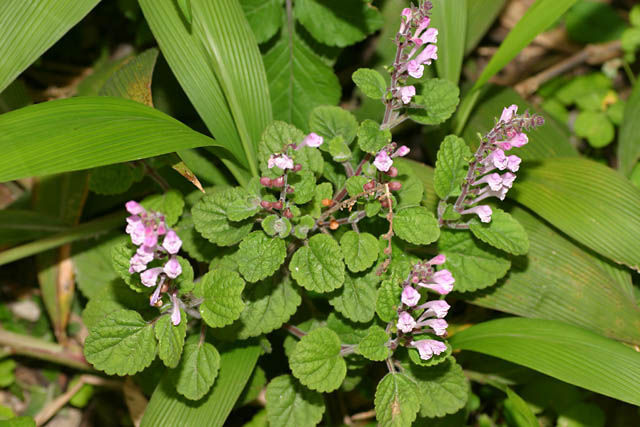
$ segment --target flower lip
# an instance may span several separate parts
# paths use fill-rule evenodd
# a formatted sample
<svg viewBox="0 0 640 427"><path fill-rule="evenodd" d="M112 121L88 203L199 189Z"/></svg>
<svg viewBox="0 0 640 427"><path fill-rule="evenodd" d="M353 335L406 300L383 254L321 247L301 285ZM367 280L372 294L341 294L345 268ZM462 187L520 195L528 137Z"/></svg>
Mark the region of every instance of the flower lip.
<svg viewBox="0 0 640 427"><path fill-rule="evenodd" d="M419 301L421 296L419 292L414 288L410 286L405 286L402 292L401 299L402 303L406 304L407 306L412 307L416 305Z"/></svg>
<svg viewBox="0 0 640 427"><path fill-rule="evenodd" d="M374 164L379 171L386 172L392 167L393 161L389 155L388 155L387 151L383 149L375 156Z"/></svg>
<svg viewBox="0 0 640 427"><path fill-rule="evenodd" d="M408 312L404 311L399 314L399 318L396 325L399 330L405 333L410 333L416 325L416 322L412 316Z"/></svg>

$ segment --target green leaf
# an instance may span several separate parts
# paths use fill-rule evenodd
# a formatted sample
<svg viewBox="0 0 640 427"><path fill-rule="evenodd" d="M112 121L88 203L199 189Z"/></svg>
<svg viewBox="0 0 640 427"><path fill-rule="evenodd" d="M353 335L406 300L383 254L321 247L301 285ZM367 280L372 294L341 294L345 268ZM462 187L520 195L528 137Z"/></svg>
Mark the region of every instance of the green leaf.
<svg viewBox="0 0 640 427"><path fill-rule="evenodd" d="M89 189L96 194L107 195L121 194L128 190L134 182L134 174L133 170L129 164L121 163L96 168L91 171L89 183Z"/></svg>
<svg viewBox="0 0 640 427"><path fill-rule="evenodd" d="M213 243L222 246L229 246L234 245L240 241L249 234L253 226L252 222L246 221L230 223L227 218L227 214L233 202L244 197L246 192L239 188L224 188L215 190L202 198L192 209L192 216L196 230Z"/></svg>
<svg viewBox="0 0 640 427"><path fill-rule="evenodd" d="M466 405L469 395L469 385L467 380L463 373L462 368L456 363L454 358L451 357L444 362L432 367L426 368L413 365L408 366L405 372L410 379L414 380L417 384L419 395L419 401L421 402L420 413L420 417L441 417L448 414L453 414Z"/></svg>
<svg viewBox="0 0 640 427"><path fill-rule="evenodd" d="M238 222L244 220L253 216L261 210L261 206L260 205L261 199L259 195L247 192L239 198L233 201L229 206L227 210L227 217L232 221Z"/></svg>
<svg viewBox="0 0 640 427"><path fill-rule="evenodd" d="M470 229L474 236L488 244L502 250L515 255L525 255L529 249L529 243L528 236L523 226L509 214L494 207L490 223L482 223L475 218L470 222Z"/></svg>
<svg viewBox="0 0 640 427"><path fill-rule="evenodd" d="M243 310L245 305L242 299L242 293L245 283L238 273L221 268L209 272L202 277L201 284L203 291L204 300L199 309L202 317L209 326L216 328L222 327L230 324L238 318Z"/></svg>
<svg viewBox="0 0 640 427"><path fill-rule="evenodd" d="M205 341L202 341L198 335L192 335L187 340L184 347L184 353L179 365L173 370L169 374L175 384L176 391L188 399L193 400L198 400L204 396L209 390L217 377L220 366L220 356L216 348L211 344Z"/></svg>
<svg viewBox="0 0 640 427"><path fill-rule="evenodd" d="M393 229L396 235L401 239L414 244L421 245L427 245L437 240L440 235L440 231L437 220L434 216L427 208L421 207L410 207L399 211L393 218Z"/></svg>
<svg viewBox="0 0 640 427"><path fill-rule="evenodd" d="M577 136L586 138L590 145L595 148L601 148L607 145L613 141L615 134L615 130L613 125L604 112L582 111L577 117L574 123L574 130Z"/></svg>
<svg viewBox="0 0 640 427"><path fill-rule="evenodd" d="M119 277L118 273L114 270L111 260L111 254L112 248L125 239L120 233L115 234L110 234L100 239L77 242L73 245L73 256L72 260L75 268L75 277L77 286L81 290L83 295L90 299L102 291L106 283L113 281Z"/></svg>
<svg viewBox="0 0 640 427"><path fill-rule="evenodd" d="M640 391L637 386L640 376L640 361L636 352L623 344L603 337L587 330L561 322L541 319L503 318L478 324L457 333L448 340L455 349L475 351L493 356L528 367L565 382L636 405L640 404ZM625 366L625 370L620 370L618 366Z"/></svg>
<svg viewBox="0 0 640 427"><path fill-rule="evenodd" d="M211 391L201 400L195 404L181 397L175 390L175 385L167 374L156 388L150 400L141 423L141 427L151 427L164 424L173 425L197 426L208 425L223 425L226 419L244 388L247 381L253 372L257 360L262 351L260 345L246 345L236 346L221 353L219 374Z"/></svg>
<svg viewBox="0 0 640 427"><path fill-rule="evenodd" d="M92 364L95 368L101 370L110 375L131 375L144 369L149 366L156 356L156 342L152 324L146 322L137 312L129 310L120 310L112 313L92 327L84 344L84 354L88 362Z"/></svg>
<svg viewBox="0 0 640 427"><path fill-rule="evenodd" d="M334 307L334 309L350 320L357 322L368 322L372 320L375 313L376 299L377 296L376 285L379 279L377 277L370 274L360 277L353 277L347 273L343 286L336 295L329 299L329 303Z"/></svg>
<svg viewBox="0 0 640 427"><path fill-rule="evenodd" d="M640 124L637 119L640 115L640 85L635 85L627 102L624 112L624 118L619 133L617 154L618 168L626 177L630 176L633 168L640 158Z"/></svg>
<svg viewBox="0 0 640 427"><path fill-rule="evenodd" d="M640 204L640 191L616 172L605 166L587 159L549 159L536 165L527 166L526 178L516 182L512 197L520 203L529 208L566 234L616 263L623 264L635 269L640 269L640 241L634 231L640 228L640 214L637 209Z"/></svg>
<svg viewBox="0 0 640 427"><path fill-rule="evenodd" d="M101 287L99 291L89 300L82 313L82 321L89 330L96 324L112 313L124 309L131 309L145 314L151 311L148 298L131 290L119 280L112 280Z"/></svg>
<svg viewBox="0 0 640 427"><path fill-rule="evenodd" d="M397 310L400 304L402 288L391 280L385 280L378 289L376 301L376 312L379 318L384 322L391 322L397 315Z"/></svg>
<svg viewBox="0 0 640 427"><path fill-rule="evenodd" d="M364 192L363 186L371 180L365 176L359 175L355 175L350 177L346 180L345 185L349 197L353 197L359 194Z"/></svg>
<svg viewBox="0 0 640 427"><path fill-rule="evenodd" d="M433 78L425 81L419 85L418 94L414 98L414 103L425 107L420 109L414 108L408 109L408 114L411 119L419 123L429 125L434 125L442 123L448 119L454 113L459 102L459 89L457 85L448 80Z"/></svg>
<svg viewBox="0 0 640 427"><path fill-rule="evenodd" d="M530 237L531 246L527 258L516 258L507 278L488 292L472 296L471 302L489 308L525 317L557 320L587 328L602 335L634 344L640 343L640 332L636 326L640 319L640 309L624 288L613 275L615 270L611 270L592 253L566 239L553 228L523 209L516 209L511 213L525 228ZM459 276L447 265L456 279L455 289L459 290ZM440 244L446 238L444 232Z"/></svg>
<svg viewBox="0 0 640 427"><path fill-rule="evenodd" d="M345 263L351 272L359 272L367 269L378 259L378 240L372 235L368 233L360 233L353 231L348 231L340 238L340 244L344 258Z"/></svg>
<svg viewBox="0 0 640 427"><path fill-rule="evenodd" d="M15 379L15 367L17 366L16 362L12 359L4 359L0 361L0 387L4 388L9 386L14 383Z"/></svg>
<svg viewBox="0 0 640 427"><path fill-rule="evenodd" d="M524 15L511 30L498 49L474 85L473 90L477 89L484 85L538 35L547 29L557 21L577 0L537 0L534 4L529 7Z"/></svg>
<svg viewBox="0 0 640 427"><path fill-rule="evenodd" d="M275 121L266 128L261 137L258 147L258 157L261 172L273 178L282 175L282 170L277 167L270 169L268 167L268 160L271 155L275 153L280 153L286 150L286 147L291 144L299 144L305 137L304 133L294 126L281 121Z"/></svg>
<svg viewBox="0 0 640 427"><path fill-rule="evenodd" d="M468 0L434 0L430 26L439 29L437 45L439 57L435 62L436 69L439 76L457 84L459 80L463 59L465 52L465 46L468 14L467 10L468 4ZM474 16L472 20L480 19Z"/></svg>
<svg viewBox="0 0 640 427"><path fill-rule="evenodd" d="M385 94L387 90L387 84L385 79L378 71L366 68L360 68L352 74L352 79L356 85L364 94L370 98L380 100Z"/></svg>
<svg viewBox="0 0 640 427"><path fill-rule="evenodd" d="M253 175L257 175L257 144L263 131L272 120L272 112L266 73L260 52L250 27L238 2L234 0L219 0L215 2L204 0L191 0L193 19L192 31L199 38L208 54L209 60L216 77L219 82L232 115Z"/></svg>
<svg viewBox="0 0 640 427"><path fill-rule="evenodd" d="M147 197L141 203L145 209L160 212L165 216L165 221L168 226L171 227L176 224L183 211L185 203L183 198L179 191L175 190L168 190L166 193Z"/></svg>
<svg viewBox="0 0 640 427"><path fill-rule="evenodd" d="M606 416L602 409L595 403L579 402L574 405L560 412L557 422L557 427L604 427L606 422Z"/></svg>
<svg viewBox="0 0 640 427"><path fill-rule="evenodd" d="M367 359L375 361L382 361L391 356L391 352L390 348L386 346L387 343L390 339L389 335L381 327L374 325L369 330L367 334L358 345L358 352Z"/></svg>
<svg viewBox="0 0 640 427"><path fill-rule="evenodd" d="M189 254L189 256L201 262L209 262L218 253L219 249L204 238L196 231L193 220L192 215L184 215L174 229L177 232L183 243L182 249Z"/></svg>
<svg viewBox="0 0 640 427"><path fill-rule="evenodd" d="M282 19L283 9L280 0L240 0L240 4L244 12L250 27L251 27L258 43L264 43L274 36L282 24Z"/></svg>
<svg viewBox="0 0 640 427"><path fill-rule="evenodd" d="M0 244L8 246L27 241L41 238L69 229L59 218L48 214L30 210L8 209L4 209L0 211Z"/></svg>
<svg viewBox="0 0 640 427"><path fill-rule="evenodd" d="M293 28L293 24L283 26L281 38L264 56L264 60L273 110L274 118L292 123L303 129L308 129L307 121L311 112L320 105L334 105L339 102L341 94L341 86L332 68L323 62L322 58L309 48L295 32L288 28Z"/></svg>
<svg viewBox="0 0 640 427"><path fill-rule="evenodd" d="M266 401L267 417L270 425L276 427L283 427L294 426L298 427L315 426L321 421L325 408L323 397L320 393L313 391L301 386L294 378L289 375L281 375L271 380L266 389Z"/></svg>
<svg viewBox="0 0 640 427"><path fill-rule="evenodd" d="M505 386L503 390L507 394L507 398L504 403L505 414L508 422L512 425L534 427L539 427L539 423L528 404L517 394L509 387Z"/></svg>
<svg viewBox="0 0 640 427"><path fill-rule="evenodd" d="M154 329L156 337L158 341L158 355L167 367L172 368L176 367L180 360L182 353L186 334L187 322L185 313L181 309L181 317L182 321L176 327L172 323L170 315L161 316L156 323Z"/></svg>
<svg viewBox="0 0 640 427"><path fill-rule="evenodd" d="M112 267L124 282L133 290L137 292L143 292L146 288L141 283L139 275L134 273L133 274L129 272L130 264L130 260L136 251L129 243L127 238L122 238L119 242L112 247L110 252L111 256Z"/></svg>
<svg viewBox="0 0 640 427"><path fill-rule="evenodd" d="M359 146L363 151L374 154L381 150L385 146L391 142L391 132L387 129L381 130L379 124L373 120L365 119L360 125L357 132Z"/></svg>
<svg viewBox="0 0 640 427"><path fill-rule="evenodd" d="M528 110L542 115L545 120L544 125L527 132L531 143L519 148L516 154L525 161L536 160L559 156L577 156L577 151L569 141L570 134L566 126L555 121L548 113L539 110L527 102L512 89L492 86L487 89L487 94L482 97L482 101L472 113L462 135L473 151L477 149L479 140L477 136L477 132L483 135L490 131L505 106L516 104L521 112Z"/></svg>
<svg viewBox="0 0 640 427"><path fill-rule="evenodd" d="M0 12L0 22L4 23L0 32L0 88L0 93L23 71L36 60L95 7L99 0L46 0L33 3L20 0L8 0L3 2Z"/></svg>
<svg viewBox="0 0 640 427"><path fill-rule="evenodd" d="M153 71L158 55L158 51L155 47L143 52L127 62L114 73L111 76L100 90L99 95L106 96L120 97L133 100L142 104L153 107L151 88L151 83Z"/></svg>
<svg viewBox="0 0 640 427"><path fill-rule="evenodd" d="M3 130L0 141L4 151L0 166L0 182L36 175L44 175L90 168L109 164L141 159L168 153L178 150L203 146L221 146L217 142L190 129L178 121L159 111L129 100L106 97L79 97L57 100L30 106L0 115L0 126ZM139 135L145 135L145 144L140 144Z"/></svg>
<svg viewBox="0 0 640 427"><path fill-rule="evenodd" d="M303 204L312 200L315 194L316 182L315 176L313 172L308 170L299 172L289 177L289 183L294 188L293 199L294 203L299 204Z"/></svg>
<svg viewBox="0 0 640 427"><path fill-rule="evenodd" d="M330 236L322 234L316 234L309 239L308 245L299 248L294 254L290 262L289 267L292 276L299 285L311 291L320 292L328 292L341 287L345 279L345 267L342 252L337 242Z"/></svg>
<svg viewBox="0 0 640 427"><path fill-rule="evenodd" d="M210 64L210 59L198 35L191 30L191 19L186 20L174 0L139 0L140 6L163 55L184 91L211 133L221 140L220 146L226 149L245 167L249 167L249 162L243 149L243 145L221 85ZM231 37L238 31L242 32L243 25L236 30L232 30L228 33ZM249 29L245 28L248 34Z"/></svg>
<svg viewBox="0 0 640 427"><path fill-rule="evenodd" d="M263 231L255 231L243 239L236 254L236 258L240 272L248 282L256 282L273 275L284 261L286 256L286 245L284 240L269 238Z"/></svg>
<svg viewBox="0 0 640 427"><path fill-rule="evenodd" d="M438 244L439 252L446 255L446 261L443 267L449 270L455 279L454 290L460 292L467 292L485 288L494 284L509 271L511 263L504 255L484 243L474 240L468 231L442 230Z"/></svg>
<svg viewBox="0 0 640 427"><path fill-rule="evenodd" d="M475 48L482 38L494 23L496 18L500 13L506 1L507 0L487 0L480 2L473 0L467 0L467 24L466 31L465 54L469 53Z"/></svg>
<svg viewBox="0 0 640 427"><path fill-rule="evenodd" d="M438 151L434 179L434 184L435 190L439 197L444 200L452 196L456 196L460 194L460 187L466 175L466 170L468 166L468 159L472 156L471 152L463 139L453 135L448 135L443 141Z"/></svg>
<svg viewBox="0 0 640 427"><path fill-rule="evenodd" d="M570 39L580 43L603 43L620 39L622 33L627 26L625 22L611 5L589 1L579 1L569 9L565 16L565 25Z"/></svg>
<svg viewBox="0 0 640 427"><path fill-rule="evenodd" d="M376 418L378 425L388 427L386 426L400 427L411 426L417 415L420 408L419 391L415 382L407 376L401 373L390 372L378 383L375 394L375 401Z"/></svg>
<svg viewBox="0 0 640 427"><path fill-rule="evenodd" d="M273 214L266 217L261 223L263 230L269 235L274 236L277 234L281 238L286 238L290 233L292 229L292 225L290 221L285 217L280 217L277 215ZM307 236L305 235L303 238Z"/></svg>
<svg viewBox="0 0 640 427"><path fill-rule="evenodd" d="M343 138L340 136L330 140L328 144L328 150L334 161L339 163L343 163L349 161L352 157L352 153L348 145L345 143Z"/></svg>
<svg viewBox="0 0 640 427"><path fill-rule="evenodd" d="M339 136L343 138L345 143L349 145L355 138L358 128L358 124L356 119L352 113L342 108L334 106L319 106L314 109L309 116L309 126L311 131L323 137L325 141L329 141Z"/></svg>
<svg viewBox="0 0 640 427"><path fill-rule="evenodd" d="M302 300L298 289L294 287L290 277L276 275L261 282L249 285L244 292L245 307L237 321L229 328L232 333L236 334L238 339L244 339L268 333L282 326L296 311Z"/></svg>
<svg viewBox="0 0 640 427"><path fill-rule="evenodd" d="M325 0L321 2L317 0L298 0L295 4L295 16L317 40L327 45L343 47L350 45L362 40L368 35L381 28L383 24L383 19L378 10L366 2L355 1L346 3L339 0Z"/></svg>
<svg viewBox="0 0 640 427"><path fill-rule="evenodd" d="M346 372L346 363L340 353L341 349L341 343L337 334L328 328L322 327L312 331L303 337L297 344L289 359L289 363L292 373L304 385L313 390L324 392L329 392L337 389L345 378Z"/></svg>

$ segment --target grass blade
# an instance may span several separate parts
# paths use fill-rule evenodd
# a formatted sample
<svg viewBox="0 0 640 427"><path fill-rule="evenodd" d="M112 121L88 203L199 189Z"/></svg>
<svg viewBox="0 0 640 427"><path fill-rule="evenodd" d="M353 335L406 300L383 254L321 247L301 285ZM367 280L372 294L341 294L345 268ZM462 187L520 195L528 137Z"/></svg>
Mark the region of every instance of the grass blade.
<svg viewBox="0 0 640 427"><path fill-rule="evenodd" d="M465 49L467 25L467 0L432 0L433 5L432 14L432 22L431 26L438 29L438 53L439 59L435 61L436 68L439 76L449 80L457 84L459 80ZM475 16L471 21L473 22L476 18Z"/></svg>

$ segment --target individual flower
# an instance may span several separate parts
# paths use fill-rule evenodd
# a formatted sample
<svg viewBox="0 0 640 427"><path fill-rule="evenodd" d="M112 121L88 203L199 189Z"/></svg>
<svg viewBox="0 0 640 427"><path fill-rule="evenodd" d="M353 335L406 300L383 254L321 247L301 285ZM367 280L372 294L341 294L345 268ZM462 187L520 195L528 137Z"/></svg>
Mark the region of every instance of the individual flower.
<svg viewBox="0 0 640 427"><path fill-rule="evenodd" d="M392 167L393 161L389 155L386 150L383 149L377 154L373 163L379 171L386 172Z"/></svg>
<svg viewBox="0 0 640 427"><path fill-rule="evenodd" d="M418 285L434 291L442 295L445 295L452 291L455 280L451 274L449 270L444 269L435 273L429 278L422 282L419 282Z"/></svg>
<svg viewBox="0 0 640 427"><path fill-rule="evenodd" d="M180 249L182 242L175 231L169 230L166 234L162 245L167 251L168 253L173 255L177 254Z"/></svg>
<svg viewBox="0 0 640 427"><path fill-rule="evenodd" d="M405 286L403 290L401 295L401 299L402 303L410 307L414 306L420 301L421 295L416 289L410 286Z"/></svg>
<svg viewBox="0 0 640 427"><path fill-rule="evenodd" d="M492 173L474 181L472 185L476 185L487 184L492 190L496 191L502 188L502 177L497 173Z"/></svg>
<svg viewBox="0 0 640 427"><path fill-rule="evenodd" d="M407 104L411 102L411 100L416 93L415 87L413 85L409 85L409 86L400 87L398 90L399 97L400 97L403 103L403 104Z"/></svg>
<svg viewBox="0 0 640 427"><path fill-rule="evenodd" d="M519 169L519 165L520 167L521 160L518 156L514 155L511 155L507 157L506 168L513 172L517 172Z"/></svg>
<svg viewBox="0 0 640 427"><path fill-rule="evenodd" d="M293 160L285 154L272 154L268 160L268 168L270 169L276 166L283 170L288 169L293 169L294 165Z"/></svg>
<svg viewBox="0 0 640 427"><path fill-rule="evenodd" d="M492 210L490 206L486 205L480 205L461 211L463 212L459 212L464 215L467 214L477 214L481 222L485 223L489 223L491 220Z"/></svg>
<svg viewBox="0 0 640 427"><path fill-rule="evenodd" d="M424 70L424 66L417 61L418 60L410 60L407 65L407 71L410 76L414 78L418 79L422 78Z"/></svg>
<svg viewBox="0 0 640 427"><path fill-rule="evenodd" d="M511 106L503 108L503 111L499 120L499 123L506 123L510 121L517 112L518 106L514 104L511 105Z"/></svg>
<svg viewBox="0 0 640 427"><path fill-rule="evenodd" d="M411 341L410 346L417 349L419 353L421 359L425 360L429 360L434 354L438 355L446 351L447 347L443 342L435 340L425 339L427 340Z"/></svg>
<svg viewBox="0 0 640 427"><path fill-rule="evenodd" d="M145 210L140 204L133 200L128 202L125 205L126 210L133 215L139 215L145 212Z"/></svg>
<svg viewBox="0 0 640 427"><path fill-rule="evenodd" d="M307 135L297 149L299 149L305 146L310 146L308 147L316 148L322 145L324 141L323 137L313 132L311 132L311 133Z"/></svg>
<svg viewBox="0 0 640 427"><path fill-rule="evenodd" d="M418 326L427 326L432 330L434 334L438 336L442 336L446 334L446 330L449 324L443 319L439 318L434 319L429 319L419 323Z"/></svg>
<svg viewBox="0 0 640 427"><path fill-rule="evenodd" d="M163 271L163 267L156 267L145 270L140 276L142 284L148 287L152 287L156 286L158 277Z"/></svg>
<svg viewBox="0 0 640 427"><path fill-rule="evenodd" d="M407 146L403 145L402 144L391 156L391 158L399 157L403 157L409 154L410 150Z"/></svg>
<svg viewBox="0 0 640 427"><path fill-rule="evenodd" d="M399 314L399 318L396 327L401 331L405 333L409 333L413 330L416 325L416 322L412 316L408 312L404 311Z"/></svg>
<svg viewBox="0 0 640 427"><path fill-rule="evenodd" d="M502 175L501 180L502 178L502 186L509 188L511 188L513 183L516 178L516 175L510 172L507 172Z"/></svg>
<svg viewBox="0 0 640 427"><path fill-rule="evenodd" d="M450 305L446 301L442 300L433 300L421 305L416 308L419 309L426 309L420 317L421 319L434 316L441 319L445 317L450 309Z"/></svg>
<svg viewBox="0 0 640 427"><path fill-rule="evenodd" d="M441 265L445 263L446 261L446 257L444 254L440 254L435 257L429 260L428 263L430 265Z"/></svg>
<svg viewBox="0 0 640 427"><path fill-rule="evenodd" d="M496 168L499 170L503 170L507 167L508 163L508 159L505 155L502 149L497 148L481 161L481 163L484 167L484 173L488 172Z"/></svg>
<svg viewBox="0 0 640 427"><path fill-rule="evenodd" d="M163 267L163 271L169 278L174 279L178 277L182 272L182 268L176 257L172 256Z"/></svg>
<svg viewBox="0 0 640 427"><path fill-rule="evenodd" d="M170 298L172 303L171 314L171 320L173 325L176 326L180 324L181 320L180 308L179 301L177 297L177 293L175 290L173 293L172 291Z"/></svg>

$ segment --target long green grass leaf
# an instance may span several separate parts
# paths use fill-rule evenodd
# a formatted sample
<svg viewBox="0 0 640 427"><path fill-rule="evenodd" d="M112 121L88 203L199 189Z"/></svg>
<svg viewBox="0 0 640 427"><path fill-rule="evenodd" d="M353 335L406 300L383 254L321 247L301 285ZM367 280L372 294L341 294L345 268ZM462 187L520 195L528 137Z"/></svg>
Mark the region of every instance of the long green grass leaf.
<svg viewBox="0 0 640 427"><path fill-rule="evenodd" d="M584 158L550 158L539 163L523 165L513 189L508 195L530 209L574 239L615 262L640 270L640 191L617 172L603 165Z"/></svg>
<svg viewBox="0 0 640 427"><path fill-rule="evenodd" d="M470 53L476 46L491 26L507 0L466 0L467 6L467 22L465 46L465 54Z"/></svg>
<svg viewBox="0 0 640 427"><path fill-rule="evenodd" d="M207 52L197 36L192 33L191 26L185 19L175 0L138 0L143 12L163 55L184 91L209 130L222 147L226 148L240 164L246 168L249 164L231 113L223 92L210 64Z"/></svg>
<svg viewBox="0 0 640 427"><path fill-rule="evenodd" d="M596 255L582 249L563 237L560 233L523 209L515 209L511 213L525 228L529 236L530 250L526 257L517 257L512 260L512 268L505 280L485 291L477 293L470 302L486 307L525 317L557 320L587 328L604 336L635 344L640 344L640 309L616 278L611 275L608 270L602 267Z"/></svg>
<svg viewBox="0 0 640 427"><path fill-rule="evenodd" d="M225 96L234 120L248 160L250 171L257 176L257 146L263 131L272 120L272 113L265 70L255 37L237 0L192 0L193 31L200 39L209 55L209 60Z"/></svg>
<svg viewBox="0 0 640 427"><path fill-rule="evenodd" d="M0 93L23 71L67 32L72 27L78 23L100 0L40 0L36 1L14 0L3 0L0 4Z"/></svg>
<svg viewBox="0 0 640 427"><path fill-rule="evenodd" d="M467 25L467 0L432 0L433 5L432 14L432 26L438 29L438 53L439 59L435 61L436 68L439 76L449 80L457 84L459 80L465 49ZM472 21L478 18L473 17Z"/></svg>
<svg viewBox="0 0 640 427"><path fill-rule="evenodd" d="M222 426L234 406L253 370L261 351L260 347L255 345L246 345L221 352L221 358L219 374L211 391L199 401L190 401L175 392L175 384L171 383L166 376L157 387L150 400L141 423L141 427L170 426L196 427L207 426Z"/></svg>
<svg viewBox="0 0 640 427"><path fill-rule="evenodd" d="M555 23L559 17L563 15L577 0L538 0L531 6L530 6L525 14L509 33L480 76L474 85L473 90L477 89L485 84L538 35Z"/></svg>
<svg viewBox="0 0 640 427"><path fill-rule="evenodd" d="M163 113L133 101L108 97L79 97L52 101L27 107L0 115L0 145L3 149L3 154L0 158L0 182L31 176L37 176L77 170L160 155L184 149L205 146L221 146L218 142L192 130L178 121Z"/></svg>
<svg viewBox="0 0 640 427"><path fill-rule="evenodd" d="M504 318L481 323L457 333L448 340L456 350L468 350L483 353L525 366L571 384L636 405L640 405L640 354L623 344L603 337L587 330L557 321L519 318Z"/></svg>
<svg viewBox="0 0 640 427"><path fill-rule="evenodd" d="M630 175L633 168L640 158L640 84L636 84L627 102L624 113L624 118L620 130L618 140L618 150L617 154L619 170L626 176Z"/></svg>

